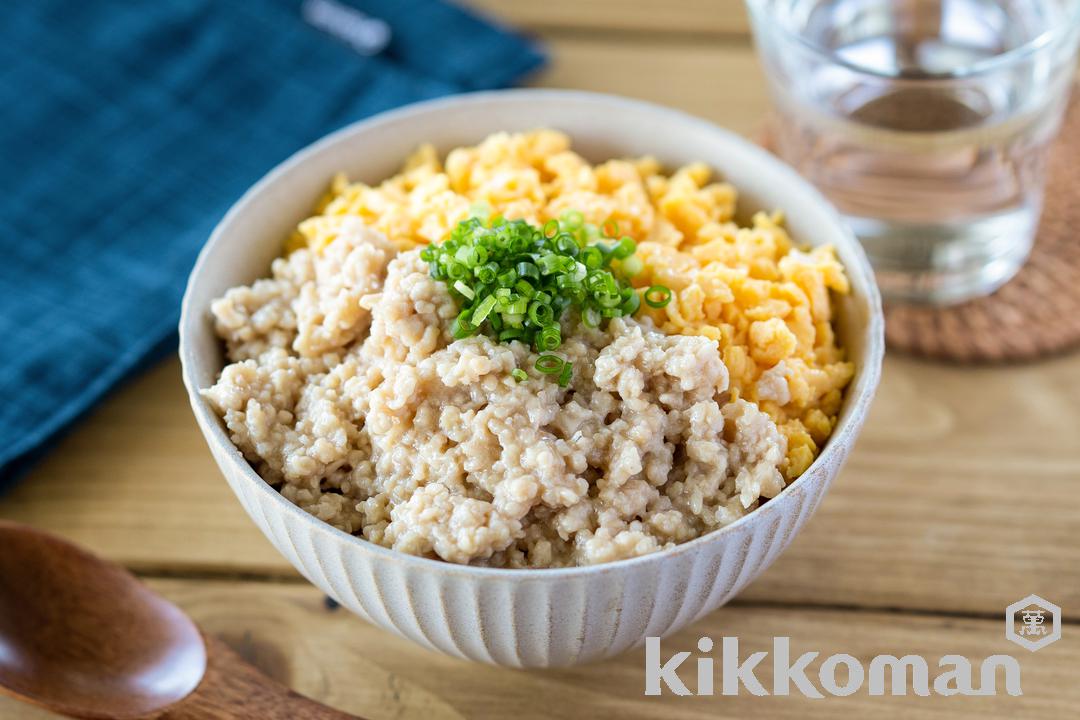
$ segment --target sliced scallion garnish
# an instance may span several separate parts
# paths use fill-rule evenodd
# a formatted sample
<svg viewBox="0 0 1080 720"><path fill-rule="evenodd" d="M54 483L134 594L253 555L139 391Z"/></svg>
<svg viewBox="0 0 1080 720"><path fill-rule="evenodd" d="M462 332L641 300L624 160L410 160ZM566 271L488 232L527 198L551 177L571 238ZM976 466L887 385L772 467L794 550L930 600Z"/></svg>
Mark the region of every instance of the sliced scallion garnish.
<svg viewBox="0 0 1080 720"><path fill-rule="evenodd" d="M561 369L558 380L558 384L564 388L568 386L573 376L573 367L572 363L566 362Z"/></svg>
<svg viewBox="0 0 1080 720"><path fill-rule="evenodd" d="M537 359L535 363L535 369L544 374L556 374L561 372L566 363L563 359L553 354L541 354Z"/></svg>
<svg viewBox="0 0 1080 720"><path fill-rule="evenodd" d="M572 378L573 366L550 352L562 346L561 320L567 309L577 309L586 327L597 327L607 318L629 316L638 310L642 297L624 279L641 271L641 262L635 257L636 243L629 235L617 240L619 228L615 219L609 219L599 228L586 222L581 211L567 210L557 219L550 219L540 228L522 220L474 216L458 224L443 243L424 248L421 253L432 277L449 284L460 311L451 326L451 335L459 340L481 332L503 342L519 341L530 345L540 354L535 367L545 374L556 375L561 386L566 387ZM646 293L668 294L656 301L666 304L671 291L656 285ZM523 379L515 369L512 377Z"/></svg>
<svg viewBox="0 0 1080 720"><path fill-rule="evenodd" d="M650 307L657 308L663 308L670 302L672 295L672 291L664 285L652 285L644 294L645 301Z"/></svg>

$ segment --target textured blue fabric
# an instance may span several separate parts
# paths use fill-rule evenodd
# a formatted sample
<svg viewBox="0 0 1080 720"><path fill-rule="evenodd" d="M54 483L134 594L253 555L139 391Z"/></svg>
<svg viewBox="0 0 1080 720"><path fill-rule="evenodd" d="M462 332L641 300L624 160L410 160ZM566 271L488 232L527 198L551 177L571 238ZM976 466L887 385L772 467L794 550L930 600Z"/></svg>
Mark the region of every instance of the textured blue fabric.
<svg viewBox="0 0 1080 720"><path fill-rule="evenodd" d="M18 474L54 437L133 370L172 348L183 285L197 252L218 219L249 185L288 155L327 132L383 109L434 96L509 85L540 65L543 56L531 43L449 4L433 0L318 0L338 26L353 8L390 25L390 45L370 57L303 19L302 0L94 0L34 0L3 5L0 21L0 311L0 484Z"/></svg>

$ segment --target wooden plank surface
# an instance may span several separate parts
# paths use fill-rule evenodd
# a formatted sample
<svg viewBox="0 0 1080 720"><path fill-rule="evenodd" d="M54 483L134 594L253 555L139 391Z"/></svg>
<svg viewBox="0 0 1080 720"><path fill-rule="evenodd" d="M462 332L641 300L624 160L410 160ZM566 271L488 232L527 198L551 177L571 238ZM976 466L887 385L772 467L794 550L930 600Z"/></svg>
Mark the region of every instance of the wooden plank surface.
<svg viewBox="0 0 1080 720"><path fill-rule="evenodd" d="M709 119L737 132L749 134L755 130L769 107L763 74L750 46L744 42L729 44L699 41L644 45L640 40L612 37L555 36L550 41L552 56L550 66L535 84L552 87L566 87L618 94L647 100L678 108Z"/></svg>
<svg viewBox="0 0 1080 720"><path fill-rule="evenodd" d="M930 611L997 613L1012 600L1004 592L1044 592L1068 611L1080 610L1080 568L1076 550L1080 529L1080 495L1071 489L1080 472L1080 447L1074 431L1080 424L1077 377L1080 361L1074 356L1027 367L971 370L890 358L872 416L851 461L817 515L777 565L746 591L744 598L773 602L908 608ZM250 524L220 478L191 419L175 362L169 361L126 388L85 423L0 504L0 516L27 521L62 532L136 568L155 571L260 574L295 577L295 573ZM750 48L718 47L703 43L648 48L621 39L554 36L555 62L540 83L621 92L687 109L749 133L768 106Z"/></svg>
<svg viewBox="0 0 1080 720"><path fill-rule="evenodd" d="M1075 617L1080 611L1080 567L1077 544L1080 533L1080 495L1075 490L1080 471L1080 454L1074 428L1080 427L1080 358L1072 357L1021 368L975 370L939 366L898 358L888 358L881 390L852 458L813 519L778 562L742 595L743 599L772 603L893 608L995 615L1013 601L1032 592L1045 595ZM217 471L192 420L175 361L169 361L124 389L70 436L31 475L0 502L0 516L57 531L143 572L255 574L296 578L296 574L248 520Z"/></svg>
<svg viewBox="0 0 1080 720"><path fill-rule="evenodd" d="M609 34L613 31L628 31L645 32L652 36L658 33L725 34L747 33L748 27L745 4L740 0L585 0L474 0L468 4L493 17L504 20L516 27L542 31L563 30Z"/></svg>
<svg viewBox="0 0 1080 720"><path fill-rule="evenodd" d="M71 433L21 484L0 499L0 517L27 522L67 536L152 577L154 585L273 673L303 692L369 717L597 717L869 717L1073 717L1080 693L1073 681L1080 667L1077 645L1067 639L1033 655L1023 654L1024 698L847 698L813 702L792 698L642 698L642 653L576 671L525 673L477 666L432 655L340 612L332 613L251 524L221 478L191 418L175 360L169 360L128 384ZM748 644L762 644L775 635L791 635L796 646L825 652L848 651L865 660L878 652L983 655L1014 650L1001 635L1003 607L1032 592L1062 605L1067 623L1080 615L1080 440L1080 355L1021 367L969 369L888 357L881 390L855 454L815 516L786 553L730 606L675 637L670 647L691 650L698 635L738 634ZM752 134L769 103L747 38L730 36L746 29L738 2L701 0L484 1L479 4L544 35L553 52L553 63L535 84L616 92L678 107ZM0 718L48 717L0 699Z"/></svg>
<svg viewBox="0 0 1080 720"><path fill-rule="evenodd" d="M733 696L716 695L712 697L644 696L644 650L633 651L611 661L568 670L526 672L471 663L436 654L370 626L341 609L328 611L319 592L308 586L264 583L158 580L150 584L189 612L205 630L221 637L250 661L292 688L342 710L376 720L441 720L514 718L589 718L709 720L766 717L775 720L832 720L837 717L935 719L1021 718L1035 720L1067 717L1080 701L1080 646L1064 640L1031 655L1004 641L1000 620L946 618L821 609L799 611L738 605L727 607L662 642L664 660L679 651L694 651L677 674L692 692L696 687L696 642L707 635L719 646L724 635L739 636L741 659L756 651L771 651L774 637L789 637L792 656L816 650L821 653L806 672L817 687L821 659L841 651L858 658L865 668L877 654L917 654L928 660L934 678L937 660L947 654L961 654L976 664L992 654L1015 654L1021 666L1021 696L963 697L870 696L866 689L848 697L805 698L799 695L754 697L745 689ZM54 716L0 699L0 717L43 720ZM754 673L765 688L773 688L771 656ZM721 654L714 650L715 666L719 672Z"/></svg>

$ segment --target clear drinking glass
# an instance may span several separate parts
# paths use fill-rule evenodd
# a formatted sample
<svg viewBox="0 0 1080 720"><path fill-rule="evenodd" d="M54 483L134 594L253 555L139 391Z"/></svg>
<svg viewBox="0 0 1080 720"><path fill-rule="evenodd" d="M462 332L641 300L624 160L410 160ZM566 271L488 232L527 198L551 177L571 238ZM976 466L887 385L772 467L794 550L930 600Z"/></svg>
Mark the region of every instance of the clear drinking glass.
<svg viewBox="0 0 1080 720"><path fill-rule="evenodd" d="M817 186L843 213L866 249L886 298L949 304L989 293L1013 276L1029 254L1040 214L1048 149L1057 131L1075 74L1077 45L1080 40L1080 0L747 0L757 43L776 108L772 137L776 152Z"/></svg>

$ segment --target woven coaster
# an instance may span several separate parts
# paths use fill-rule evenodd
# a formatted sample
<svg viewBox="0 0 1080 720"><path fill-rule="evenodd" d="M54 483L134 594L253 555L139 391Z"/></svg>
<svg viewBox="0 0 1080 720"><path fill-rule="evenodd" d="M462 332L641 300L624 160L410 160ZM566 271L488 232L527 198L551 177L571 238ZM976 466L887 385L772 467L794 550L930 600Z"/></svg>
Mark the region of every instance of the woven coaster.
<svg viewBox="0 0 1080 720"><path fill-rule="evenodd" d="M920 356L963 363L984 363L1032 360L1080 346L1080 162L1080 92L1078 88L1050 157L1043 213L1030 258L1014 278L990 296L942 308L911 305L886 305L886 341L891 349Z"/></svg>

